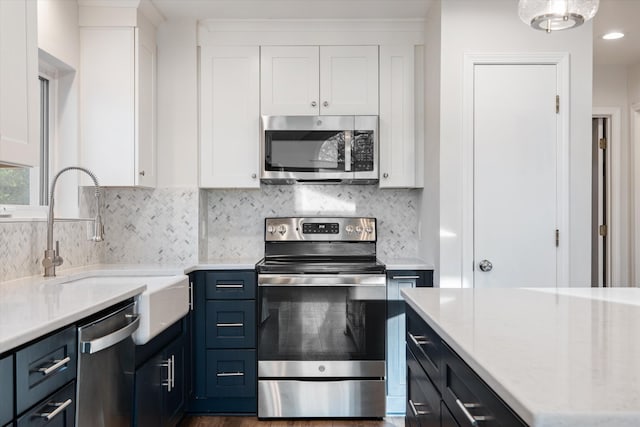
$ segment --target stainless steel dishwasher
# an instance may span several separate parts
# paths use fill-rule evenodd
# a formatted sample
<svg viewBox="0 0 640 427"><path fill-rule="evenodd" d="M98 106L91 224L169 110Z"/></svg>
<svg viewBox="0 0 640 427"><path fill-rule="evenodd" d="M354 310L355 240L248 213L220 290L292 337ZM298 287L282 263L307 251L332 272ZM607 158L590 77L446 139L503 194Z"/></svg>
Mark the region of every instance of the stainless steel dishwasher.
<svg viewBox="0 0 640 427"><path fill-rule="evenodd" d="M110 427L131 426L132 411L135 363L135 345L131 336L139 325L139 318L134 313L134 304L131 303L80 327L78 331L78 368L77 407L76 426L81 427Z"/></svg>

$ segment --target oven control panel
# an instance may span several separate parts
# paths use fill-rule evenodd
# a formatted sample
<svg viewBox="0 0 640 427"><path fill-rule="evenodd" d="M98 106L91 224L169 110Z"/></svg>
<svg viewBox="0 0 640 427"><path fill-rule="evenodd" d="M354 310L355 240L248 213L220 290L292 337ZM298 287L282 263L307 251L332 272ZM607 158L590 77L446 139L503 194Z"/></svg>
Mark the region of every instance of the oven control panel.
<svg viewBox="0 0 640 427"><path fill-rule="evenodd" d="M367 217L351 217L337 218L315 217L280 217L276 218L265 218L265 241L365 241L376 242L376 219Z"/></svg>

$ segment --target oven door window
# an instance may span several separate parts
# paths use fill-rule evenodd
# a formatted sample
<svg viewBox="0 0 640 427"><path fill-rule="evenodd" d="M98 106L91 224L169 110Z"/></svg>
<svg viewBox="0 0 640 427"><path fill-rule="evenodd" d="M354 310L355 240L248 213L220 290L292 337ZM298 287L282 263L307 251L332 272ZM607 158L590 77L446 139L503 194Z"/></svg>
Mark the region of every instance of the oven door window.
<svg viewBox="0 0 640 427"><path fill-rule="evenodd" d="M265 170L269 171L302 172L345 172L345 135L343 131L265 131Z"/></svg>
<svg viewBox="0 0 640 427"><path fill-rule="evenodd" d="M385 360L385 328L386 308L384 288L358 287L288 287L260 287L260 320L258 344L259 360L329 361L334 360Z"/></svg>

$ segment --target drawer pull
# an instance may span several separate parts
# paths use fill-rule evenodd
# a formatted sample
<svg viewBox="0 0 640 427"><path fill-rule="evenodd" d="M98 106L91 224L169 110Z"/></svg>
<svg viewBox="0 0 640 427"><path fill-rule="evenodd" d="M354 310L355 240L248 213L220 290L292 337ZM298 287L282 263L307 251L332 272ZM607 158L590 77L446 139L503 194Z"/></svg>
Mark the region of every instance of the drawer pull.
<svg viewBox="0 0 640 427"><path fill-rule="evenodd" d="M235 377L244 376L244 373L242 372L222 372L220 373L216 373L217 377Z"/></svg>
<svg viewBox="0 0 640 427"><path fill-rule="evenodd" d="M478 422L490 421L493 420L493 417L487 416L475 416L471 414L468 410L468 408L478 408L483 406L478 403L465 403L461 402L457 397L456 399L456 404L461 410L472 426L478 426Z"/></svg>
<svg viewBox="0 0 640 427"><path fill-rule="evenodd" d="M219 327L243 327L244 325L244 323L216 323L216 326Z"/></svg>
<svg viewBox="0 0 640 427"><path fill-rule="evenodd" d="M65 366L65 365L71 361L71 357L68 356L63 359L53 360L53 364L51 366L47 367L42 367L37 370L37 371L42 373L45 377L46 376L60 369Z"/></svg>
<svg viewBox="0 0 640 427"><path fill-rule="evenodd" d="M47 406L56 407L52 412L38 414L38 417L45 418L49 421L54 418L63 411L70 405L72 404L72 399L68 399L63 402L57 402L47 403Z"/></svg>
<svg viewBox="0 0 640 427"><path fill-rule="evenodd" d="M431 413L430 411L420 411L415 407L428 406L424 403L414 403L410 398L409 400L409 404L414 416L420 416L427 415Z"/></svg>
<svg viewBox="0 0 640 427"><path fill-rule="evenodd" d="M243 288L244 285L242 284L216 284L216 288Z"/></svg>
<svg viewBox="0 0 640 427"><path fill-rule="evenodd" d="M430 341L426 339L426 336L418 335L420 336L414 336L413 334L409 333L408 334L409 336L415 345L419 346L425 345L430 343Z"/></svg>
<svg viewBox="0 0 640 427"><path fill-rule="evenodd" d="M417 276L392 276L393 281L394 280L411 279L418 279L421 277L416 275Z"/></svg>

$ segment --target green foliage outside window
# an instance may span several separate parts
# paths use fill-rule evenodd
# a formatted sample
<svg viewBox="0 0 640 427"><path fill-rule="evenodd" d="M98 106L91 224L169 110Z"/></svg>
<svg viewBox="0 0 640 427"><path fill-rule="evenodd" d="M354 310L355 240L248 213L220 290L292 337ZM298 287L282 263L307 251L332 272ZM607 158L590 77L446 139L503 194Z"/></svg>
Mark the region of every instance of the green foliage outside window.
<svg viewBox="0 0 640 427"><path fill-rule="evenodd" d="M23 205L29 205L30 195L30 170L27 168L0 168L0 204Z"/></svg>

